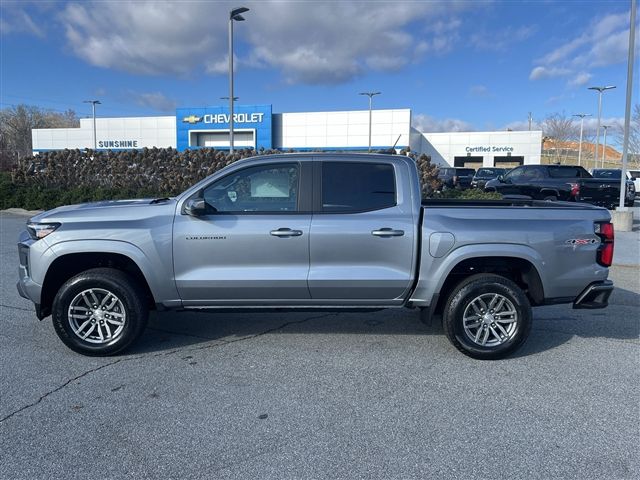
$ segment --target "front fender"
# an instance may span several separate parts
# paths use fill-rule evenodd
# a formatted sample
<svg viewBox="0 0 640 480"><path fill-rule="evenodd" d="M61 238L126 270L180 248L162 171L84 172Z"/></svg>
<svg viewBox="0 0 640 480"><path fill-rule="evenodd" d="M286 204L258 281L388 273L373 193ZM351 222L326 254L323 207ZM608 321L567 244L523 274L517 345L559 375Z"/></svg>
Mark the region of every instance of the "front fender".
<svg viewBox="0 0 640 480"><path fill-rule="evenodd" d="M173 271L168 271L159 258L150 258L137 246L128 242L120 240L70 240L57 243L48 247L52 254L45 257L50 261L47 265L42 265L43 278L54 259L70 254L89 253L93 252L119 254L127 257L137 265L145 278L153 296L157 301L167 306L177 306L181 304L174 279Z"/></svg>

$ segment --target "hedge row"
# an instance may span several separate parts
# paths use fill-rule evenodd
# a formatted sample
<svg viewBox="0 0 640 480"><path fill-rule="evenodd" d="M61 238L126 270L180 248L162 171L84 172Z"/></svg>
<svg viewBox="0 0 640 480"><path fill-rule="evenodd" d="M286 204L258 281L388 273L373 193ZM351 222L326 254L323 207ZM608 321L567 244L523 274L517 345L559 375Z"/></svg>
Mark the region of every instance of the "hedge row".
<svg viewBox="0 0 640 480"><path fill-rule="evenodd" d="M32 159L24 160L10 174L0 173L0 208L50 209L58 206L93 201L132 198L175 196L203 178L242 158L258 155L282 152L270 151L240 150L233 154L209 149L203 149L181 152L171 149L146 149L116 152L94 152L90 150L67 150L43 153ZM437 167L431 164L430 157L423 154L414 158L419 169L423 197L442 196L449 198L496 198L481 192L463 192L449 191L439 194L441 185L437 178Z"/></svg>

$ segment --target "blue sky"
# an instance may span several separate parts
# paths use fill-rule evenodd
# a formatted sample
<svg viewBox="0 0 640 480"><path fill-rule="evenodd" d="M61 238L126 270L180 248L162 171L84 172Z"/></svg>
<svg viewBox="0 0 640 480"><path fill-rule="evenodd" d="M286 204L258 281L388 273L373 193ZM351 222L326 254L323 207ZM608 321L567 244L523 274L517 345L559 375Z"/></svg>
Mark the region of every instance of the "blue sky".
<svg viewBox="0 0 640 480"><path fill-rule="evenodd" d="M356 93L367 89L383 92L374 99L374 108L411 108L414 124L425 131L525 129L528 111L537 121L554 112L597 114L596 95L586 87L611 83L619 88L605 93L602 112L606 123L618 120L624 116L630 0L617 1L367 2L187 2L108 2L14 2L3 0L0 9L1 54L0 93L1 107L25 102L57 110L74 109L81 117L90 114L82 99L97 98L103 102L98 111L99 116L123 116L173 114L176 107L222 104L218 97L228 95L227 64L227 23L229 7L247 5L246 21L235 25L236 65L236 92L242 104L272 104L274 112L366 109L368 100ZM633 102L638 103L639 81L637 60Z"/></svg>

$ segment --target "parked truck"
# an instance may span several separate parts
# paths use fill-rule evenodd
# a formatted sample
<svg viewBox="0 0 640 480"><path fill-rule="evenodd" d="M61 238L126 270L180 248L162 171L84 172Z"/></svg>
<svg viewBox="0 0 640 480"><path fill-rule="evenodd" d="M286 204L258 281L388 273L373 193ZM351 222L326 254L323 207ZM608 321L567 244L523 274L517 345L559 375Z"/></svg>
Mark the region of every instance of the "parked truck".
<svg viewBox="0 0 640 480"><path fill-rule="evenodd" d="M19 293L33 302L38 319L52 316L56 333L69 348L86 355L112 355L130 346L144 330L149 310L204 309L212 312L251 308L257 313L270 309L328 309L341 311L409 308L420 310L423 321L441 313L445 334L457 349L476 359L498 359L510 354L523 344L532 326L532 306L566 303L576 308L605 308L614 285L607 278L613 255L614 235L608 211L588 204L518 200L476 201L422 200L417 167L411 158L396 155L308 153L256 157L235 162L173 198L99 202L57 208L32 217L19 238Z"/></svg>
<svg viewBox="0 0 640 480"><path fill-rule="evenodd" d="M518 195L540 200L585 202L613 209L619 204L620 180L608 178L595 178L581 166L569 165L522 165L511 170L507 173L487 182L485 186L485 191L493 191L505 195ZM635 197L635 187L632 181L626 183L624 205L633 205Z"/></svg>

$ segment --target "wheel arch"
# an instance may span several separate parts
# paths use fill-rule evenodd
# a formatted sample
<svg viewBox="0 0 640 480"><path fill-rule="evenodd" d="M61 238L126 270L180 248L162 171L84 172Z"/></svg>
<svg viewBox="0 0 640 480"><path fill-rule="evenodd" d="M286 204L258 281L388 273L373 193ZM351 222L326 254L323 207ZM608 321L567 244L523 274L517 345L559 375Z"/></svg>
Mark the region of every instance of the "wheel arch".
<svg viewBox="0 0 640 480"><path fill-rule="evenodd" d="M446 256L442 262L437 262L430 258L420 266L420 277L415 290L409 302L412 306L428 307L432 314L439 309L453 287L466 278L477 273L496 273L511 279L522 288L529 299L531 305L540 305L544 303L544 290L545 280L543 267L544 262L539 253L529 246L512 244L486 244L482 245L469 245L456 249Z"/></svg>
<svg viewBox="0 0 640 480"><path fill-rule="evenodd" d="M151 309L155 308L155 299L147 280L141 269L133 259L123 253L103 252L79 252L75 253L68 253L57 257L51 264L47 270L42 287L40 309L40 317L44 318L50 314L54 299L59 289L67 280L84 271L94 268L113 268L126 273L133 278L145 294L147 306Z"/></svg>
<svg viewBox="0 0 640 480"><path fill-rule="evenodd" d="M560 198L560 194L559 190L546 187L548 188L543 188L540 190L540 194L542 197L549 196L554 196L559 199Z"/></svg>
<svg viewBox="0 0 640 480"><path fill-rule="evenodd" d="M526 259L518 257L500 256L485 256L465 259L455 264L449 271L440 288L435 312L441 311L450 292L461 282L472 276L483 273L492 273L510 279L522 289L532 305L541 305L544 301L544 289L541 277L533 263Z"/></svg>

